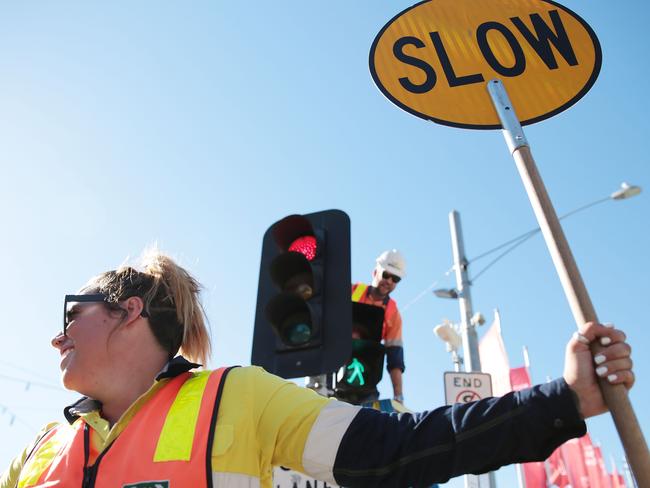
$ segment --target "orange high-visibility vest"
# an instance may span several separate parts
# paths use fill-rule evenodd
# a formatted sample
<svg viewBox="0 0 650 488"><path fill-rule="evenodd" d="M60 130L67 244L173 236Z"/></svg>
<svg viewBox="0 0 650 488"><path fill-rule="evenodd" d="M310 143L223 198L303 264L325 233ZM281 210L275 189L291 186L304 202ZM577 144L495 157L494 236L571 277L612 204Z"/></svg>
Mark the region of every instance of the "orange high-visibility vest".
<svg viewBox="0 0 650 488"><path fill-rule="evenodd" d="M90 439L90 427L80 418L71 426L65 424L57 426L40 439L28 457L19 477L17 488L45 487L128 488L212 487L211 455L218 408L225 377L229 369L221 368L215 371L187 372L174 377L152 397L134 416L119 436L101 453L94 452ZM88 459L97 459L93 465L88 465Z"/></svg>

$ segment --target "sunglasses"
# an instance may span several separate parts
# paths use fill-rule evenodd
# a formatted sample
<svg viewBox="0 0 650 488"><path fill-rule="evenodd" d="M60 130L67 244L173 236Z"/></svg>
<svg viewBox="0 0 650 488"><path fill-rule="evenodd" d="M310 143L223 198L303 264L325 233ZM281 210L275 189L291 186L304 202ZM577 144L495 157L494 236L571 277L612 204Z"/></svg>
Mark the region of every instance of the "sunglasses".
<svg viewBox="0 0 650 488"><path fill-rule="evenodd" d="M107 297L103 294L87 294L85 295L65 295L64 300L63 327L63 336L67 335L67 328L69 324L73 319L73 311L69 309L69 304L80 303L92 303L107 302Z"/></svg>
<svg viewBox="0 0 650 488"><path fill-rule="evenodd" d="M397 276L386 271L383 271L382 276L382 278L388 280L388 279L392 280L395 284L399 283L401 280L401 278Z"/></svg>
<svg viewBox="0 0 650 488"><path fill-rule="evenodd" d="M104 302L108 303L108 297L103 294L100 293L96 294L74 295L65 295L64 300L63 329L63 335L66 336L69 323L73 320L74 310L69 309L69 304L82 303L99 303ZM141 310L140 315L141 316L148 319L149 315L145 310Z"/></svg>

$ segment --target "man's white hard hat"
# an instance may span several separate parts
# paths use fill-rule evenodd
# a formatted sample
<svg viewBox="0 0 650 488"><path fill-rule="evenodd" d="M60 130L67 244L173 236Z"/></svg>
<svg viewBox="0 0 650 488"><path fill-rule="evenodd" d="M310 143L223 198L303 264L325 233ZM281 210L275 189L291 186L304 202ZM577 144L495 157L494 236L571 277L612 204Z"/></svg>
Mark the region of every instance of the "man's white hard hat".
<svg viewBox="0 0 650 488"><path fill-rule="evenodd" d="M382 272L386 271L400 278L404 278L406 275L406 263L404 258L398 250L393 249L385 251L378 256L376 260L377 268L380 268Z"/></svg>

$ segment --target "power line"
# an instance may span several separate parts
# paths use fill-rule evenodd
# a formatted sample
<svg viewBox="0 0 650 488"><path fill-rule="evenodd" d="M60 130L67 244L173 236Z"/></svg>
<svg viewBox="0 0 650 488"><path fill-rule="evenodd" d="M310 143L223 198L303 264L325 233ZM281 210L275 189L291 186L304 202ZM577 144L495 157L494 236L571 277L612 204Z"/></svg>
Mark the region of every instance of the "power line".
<svg viewBox="0 0 650 488"><path fill-rule="evenodd" d="M536 228L518 236L491 249L482 253L479 255L469 260L468 259L468 264L474 262L516 242L518 242L522 240L526 240L535 235L541 231L542 229Z"/></svg>
<svg viewBox="0 0 650 488"><path fill-rule="evenodd" d="M12 363L2 360L0 360L0 365L4 365L16 370L32 375L39 378L52 385L54 385L50 378L47 377L40 373L21 366L16 365Z"/></svg>
<svg viewBox="0 0 650 488"><path fill-rule="evenodd" d="M533 233L530 233L525 237L517 242L500 254L472 277L471 281L474 282L484 273L491 267L508 254L516 248L531 238L536 235L537 231Z"/></svg>
<svg viewBox="0 0 650 488"><path fill-rule="evenodd" d="M402 313L406 312L409 308L417 302L423 297L433 290L434 287L438 285L439 282L449 276L449 274L454 270L453 266L447 270L442 276L435 281L429 285L411 300L401 309Z"/></svg>
<svg viewBox="0 0 650 488"><path fill-rule="evenodd" d="M25 384L25 390L29 390L31 386L36 386L42 388L63 392L65 390L60 386L55 386L51 384L48 384L36 381L29 380L8 375L0 374L0 379L3 379L16 382L23 383Z"/></svg>
<svg viewBox="0 0 650 488"><path fill-rule="evenodd" d="M21 423L32 431L35 432L38 430L24 420L19 416L10 408L4 404L0 404L0 415L4 416L5 414L10 416L9 422L9 426L12 427L15 422Z"/></svg>

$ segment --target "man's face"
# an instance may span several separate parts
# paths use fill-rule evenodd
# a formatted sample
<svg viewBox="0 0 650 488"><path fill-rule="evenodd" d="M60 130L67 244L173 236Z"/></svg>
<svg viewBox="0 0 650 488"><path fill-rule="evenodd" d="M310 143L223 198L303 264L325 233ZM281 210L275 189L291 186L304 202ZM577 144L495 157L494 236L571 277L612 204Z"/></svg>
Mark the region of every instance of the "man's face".
<svg viewBox="0 0 650 488"><path fill-rule="evenodd" d="M397 284L400 280L400 278L387 271L379 269L375 269L373 273L374 279L376 283L375 287L379 292L383 296L387 295L395 289Z"/></svg>

